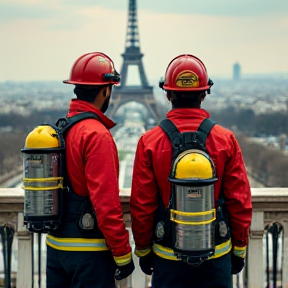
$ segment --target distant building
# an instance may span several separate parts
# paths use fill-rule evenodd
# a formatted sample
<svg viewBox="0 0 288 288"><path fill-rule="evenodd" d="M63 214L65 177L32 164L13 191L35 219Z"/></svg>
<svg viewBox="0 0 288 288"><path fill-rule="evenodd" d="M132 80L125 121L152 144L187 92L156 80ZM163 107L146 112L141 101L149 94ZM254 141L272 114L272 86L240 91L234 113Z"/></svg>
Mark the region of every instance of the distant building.
<svg viewBox="0 0 288 288"><path fill-rule="evenodd" d="M286 141L287 137L286 134L281 134L278 138L279 142L279 146L280 150L285 151L286 147Z"/></svg>
<svg viewBox="0 0 288 288"><path fill-rule="evenodd" d="M239 63L235 63L233 66L233 80L239 80L241 77L241 67Z"/></svg>

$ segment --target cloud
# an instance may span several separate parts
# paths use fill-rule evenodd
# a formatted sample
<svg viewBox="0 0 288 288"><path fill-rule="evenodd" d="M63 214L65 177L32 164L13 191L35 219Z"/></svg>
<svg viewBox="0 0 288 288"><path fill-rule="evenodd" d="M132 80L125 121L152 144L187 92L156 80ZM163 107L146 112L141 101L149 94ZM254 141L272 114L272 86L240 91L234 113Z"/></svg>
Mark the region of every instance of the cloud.
<svg viewBox="0 0 288 288"><path fill-rule="evenodd" d="M220 17L225 16L243 16L278 15L287 16L288 12L288 0L207 0L155 0L137 0L137 4L138 10L145 10L152 13L171 14L207 15ZM97 0L81 0L83 1L75 0L62 0L61 3L68 3L75 6L87 6L91 7L96 6L113 10L127 10L129 1L127 0L111 0L107 1Z"/></svg>
<svg viewBox="0 0 288 288"><path fill-rule="evenodd" d="M157 14L149 17L149 28L144 21L148 18L147 12L140 15L139 22L141 49L145 55L143 60L150 80L158 74L158 78L164 74L167 65L172 58L183 53L188 53L193 54L203 60L210 74L218 76L232 74L232 65L238 60L242 66L244 73L288 71L288 62L280 55L285 55L288 48L287 33L288 25L288 20L279 19L271 16L269 18L264 16L252 17L224 17L198 16L190 17L189 15ZM200 26L196 23L203 23ZM169 20L173 17L173 22Z"/></svg>
<svg viewBox="0 0 288 288"><path fill-rule="evenodd" d="M0 22L7 21L13 21L17 19L38 19L54 17L57 13L57 9L51 5L47 5L47 2L43 2L44 4L37 3L40 1L32 1L20 2L15 0L13 1L7 1L3 0L0 4Z"/></svg>
<svg viewBox="0 0 288 288"><path fill-rule="evenodd" d="M231 74L233 64L237 61L241 64L243 73L288 71L288 61L283 57L288 49L288 18L280 15L288 13L288 9L278 12L279 6L288 6L281 0L274 1L270 6L271 13L264 12L269 8L266 0L261 1L264 7L257 9L260 0L228 0L208 0L202 1L199 7L199 0L138 0L138 19L141 50L144 54L143 62L147 77L151 81L158 79L164 74L167 65L172 58L182 53L191 53L202 59L207 66L208 71L213 75ZM1 64L0 81L12 79L29 80L53 80L66 78L73 61L81 54L93 51L102 51L108 54L115 62L115 66L119 71L123 61L121 54L125 49L125 39L126 33L128 0L92 0L52 0L48 1L38 0L0 0L0 25L1 51L0 60ZM232 8L246 16L224 15ZM225 2L228 6L227 11L219 11L224 10ZM242 4L243 11L239 8Z"/></svg>
<svg viewBox="0 0 288 288"><path fill-rule="evenodd" d="M125 37L126 13L121 13L95 8L88 12L88 7L78 12L85 20L74 19L69 13L63 14L62 17L42 19L20 19L3 23L0 27L1 49L0 61L2 69L0 71L0 81L12 79L34 80L47 80L64 79L68 76L69 70L74 60L80 55L87 52L96 51L102 51L106 53L114 60L124 49ZM78 26L71 29L66 29L74 25ZM95 16L90 18L90 12ZM117 30L121 27L120 34ZM120 67L120 63L117 63L117 67Z"/></svg>
<svg viewBox="0 0 288 288"><path fill-rule="evenodd" d="M53 0L59 2L63 5L65 5L69 7L98 7L107 9L112 10L123 10L127 11L128 7L129 0L105 0L107 1L99 0L80 0L82 1L76 0Z"/></svg>
<svg viewBox="0 0 288 288"><path fill-rule="evenodd" d="M288 15L288 4L287 0L215 0L180 0L176 1L168 0L138 0L139 6L143 9L160 13L187 14L196 15L217 16L215 17L229 16L233 16L237 17L246 16L281 15Z"/></svg>
<svg viewBox="0 0 288 288"><path fill-rule="evenodd" d="M24 23L27 21L35 20L35 25L43 26L40 23L45 24L44 30L77 30L83 28L88 22L92 22L97 25L101 25L101 21L115 10L109 10L108 8L104 8L100 5L94 5L90 6L86 5L78 5L78 3L64 3L68 1L63 1L59 4L54 0L50 1L30 0L26 0L22 2L18 0L12 0L9 2L6 0L0 3L0 31L4 26L5 24L13 22ZM21 23L19 28L21 31ZM115 22L116 17L113 21Z"/></svg>
<svg viewBox="0 0 288 288"><path fill-rule="evenodd" d="M273 1L269 0L205 0L156 0L137 0L137 12L144 10L151 13L172 14L183 14L196 15L217 16L215 17L232 16L236 17L249 16L251 17L276 15L281 16L288 16L288 0L277 0ZM52 0L48 1L36 0L1 0L0 7L0 21L12 21L16 19L38 19L59 18L66 14L74 18L75 22L80 22L83 16L80 11L83 9L94 9L116 11L128 11L129 0L111 0L107 1L99 0Z"/></svg>

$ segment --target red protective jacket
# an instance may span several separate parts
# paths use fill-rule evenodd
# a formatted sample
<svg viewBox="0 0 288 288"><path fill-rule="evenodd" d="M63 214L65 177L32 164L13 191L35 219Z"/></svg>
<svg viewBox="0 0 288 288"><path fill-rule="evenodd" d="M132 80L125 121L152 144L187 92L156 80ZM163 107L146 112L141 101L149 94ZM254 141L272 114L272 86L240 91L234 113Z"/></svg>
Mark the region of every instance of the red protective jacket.
<svg viewBox="0 0 288 288"><path fill-rule="evenodd" d="M158 206L157 193L160 192L164 205L168 207L170 196L170 182L168 182L168 177L170 170L172 154L172 146L169 139L163 130L158 126L147 132L140 138L136 153L134 166L130 207L131 205L132 228L137 250L144 250L151 245L153 230L153 226L154 214ZM216 124L210 132L207 138L206 147L215 165L217 175L219 179L215 184L215 202L218 198L221 184L223 181L224 194L228 211L230 215L231 230L232 236L232 245L240 247L246 247L248 240L249 229L251 222L252 215L251 192L243 160L241 150L232 132ZM181 108L172 110L167 114L167 118L171 120L176 126L180 132L189 131L196 131L203 120L209 117L208 113L202 109Z"/></svg>
<svg viewBox="0 0 288 288"><path fill-rule="evenodd" d="M74 192L82 196L89 196L96 213L99 228L104 235L107 245L111 250L114 256L124 256L131 252L128 232L125 228L120 201L118 180L119 172L119 161L116 146L109 130L116 125L99 110L87 102L76 99L72 99L67 117L70 117L82 112L90 111L95 113L101 118L102 122L94 119L85 119L74 125L68 132L65 139L66 147L66 157L68 173Z"/></svg>

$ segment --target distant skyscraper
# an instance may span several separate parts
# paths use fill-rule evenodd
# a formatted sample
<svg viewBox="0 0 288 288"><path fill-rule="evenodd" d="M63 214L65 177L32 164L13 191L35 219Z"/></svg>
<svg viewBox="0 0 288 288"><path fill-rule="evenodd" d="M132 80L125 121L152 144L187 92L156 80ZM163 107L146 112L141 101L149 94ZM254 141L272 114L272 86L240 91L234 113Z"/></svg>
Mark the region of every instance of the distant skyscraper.
<svg viewBox="0 0 288 288"><path fill-rule="evenodd" d="M241 67L239 63L235 63L233 66L233 80L239 80L241 76Z"/></svg>

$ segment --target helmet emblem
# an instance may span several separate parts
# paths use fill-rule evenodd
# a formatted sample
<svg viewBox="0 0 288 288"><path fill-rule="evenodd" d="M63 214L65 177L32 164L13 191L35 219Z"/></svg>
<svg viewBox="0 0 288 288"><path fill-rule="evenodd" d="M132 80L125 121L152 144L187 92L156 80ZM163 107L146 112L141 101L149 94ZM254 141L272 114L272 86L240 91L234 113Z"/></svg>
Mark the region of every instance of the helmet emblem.
<svg viewBox="0 0 288 288"><path fill-rule="evenodd" d="M103 57L99 56L97 57L100 65L103 65L107 67L110 67L108 60Z"/></svg>
<svg viewBox="0 0 288 288"><path fill-rule="evenodd" d="M98 57L99 64L102 65L106 68L110 70L112 74L113 72L114 74L114 68L112 64L113 63L111 63L106 59L100 56L101 57Z"/></svg>
<svg viewBox="0 0 288 288"><path fill-rule="evenodd" d="M198 77L194 72L187 70L185 71L181 71L183 72L179 73L176 79L176 86L179 87L184 88L199 87L199 81Z"/></svg>

